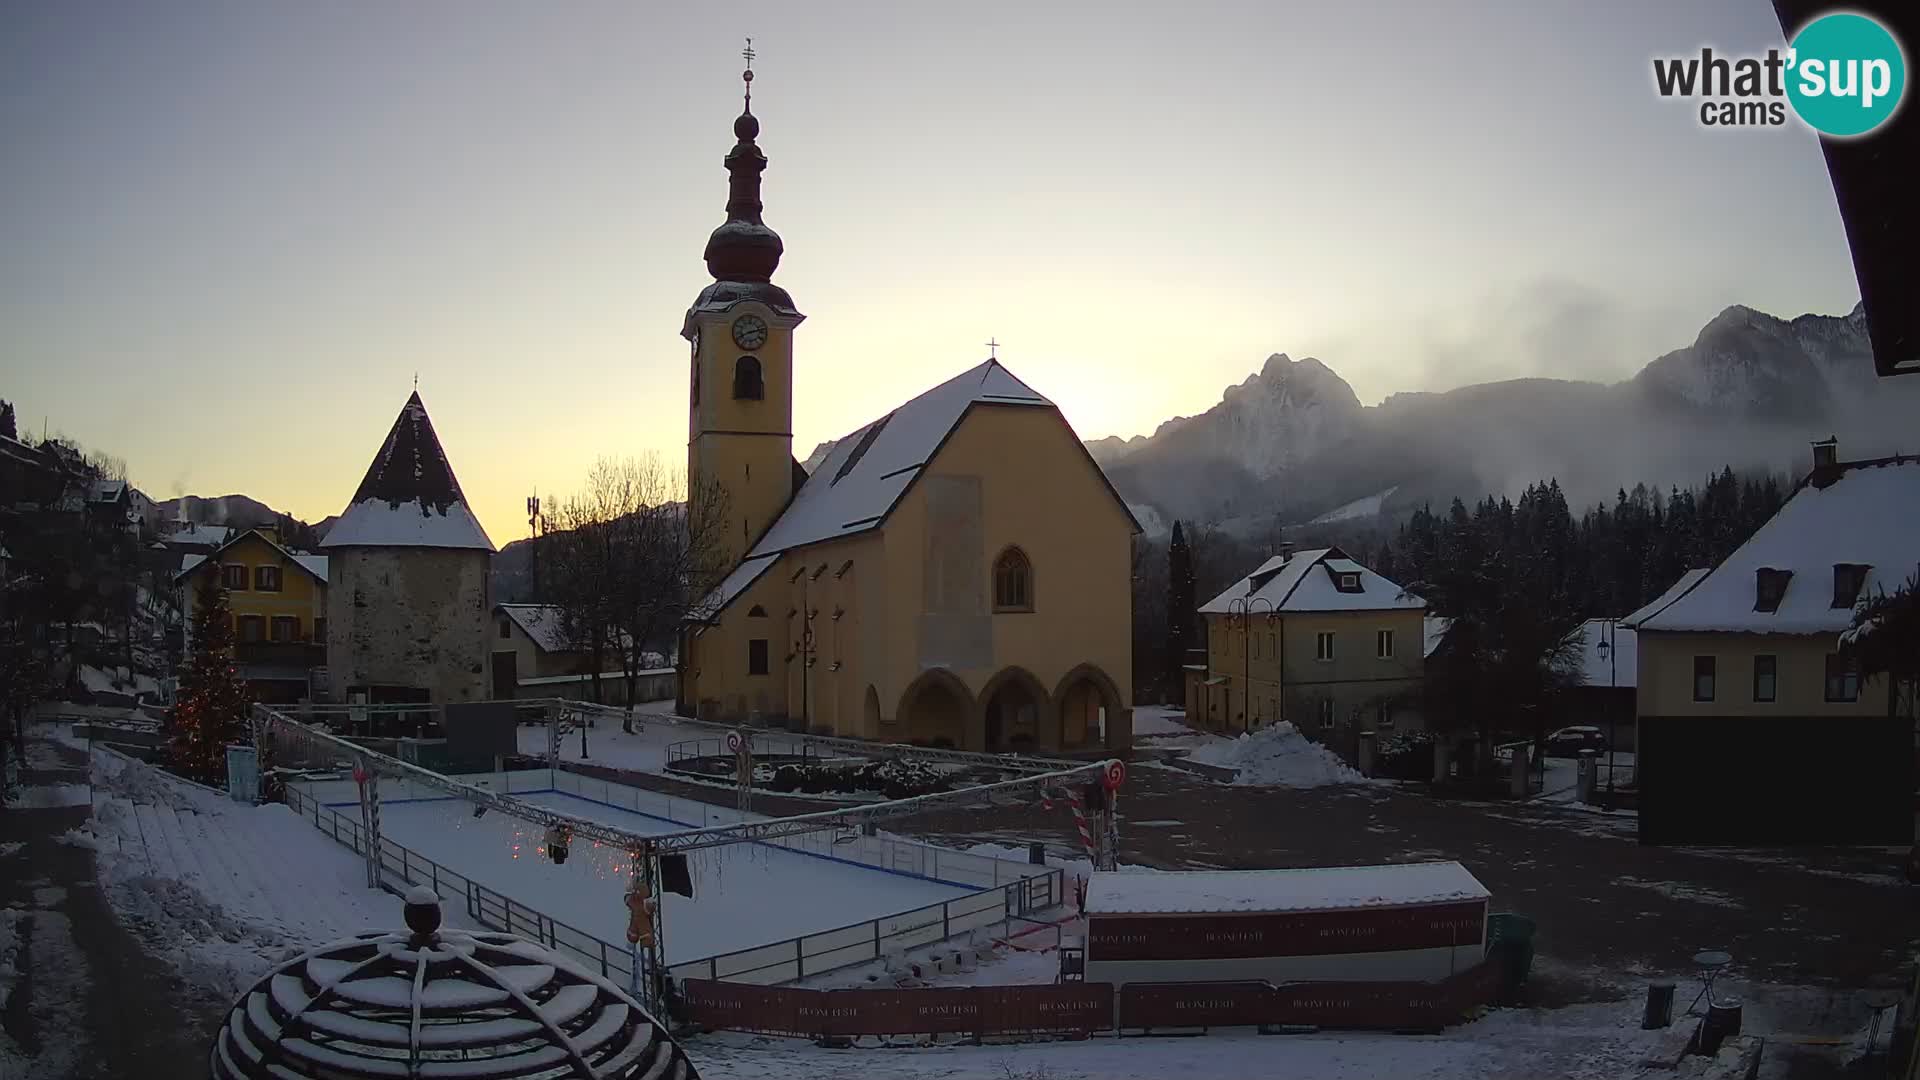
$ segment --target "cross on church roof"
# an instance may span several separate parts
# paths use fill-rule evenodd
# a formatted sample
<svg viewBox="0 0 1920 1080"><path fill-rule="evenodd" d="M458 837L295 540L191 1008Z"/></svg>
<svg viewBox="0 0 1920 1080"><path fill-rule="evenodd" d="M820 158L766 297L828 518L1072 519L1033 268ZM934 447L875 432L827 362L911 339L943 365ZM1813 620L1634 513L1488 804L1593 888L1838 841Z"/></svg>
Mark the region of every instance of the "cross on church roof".
<svg viewBox="0 0 1920 1080"><path fill-rule="evenodd" d="M751 37L746 37L746 45L741 54L746 62L746 67L742 76L745 83L745 96L746 108L750 113L751 91L751 83L753 79L752 62L757 54L751 44Z"/></svg>
<svg viewBox="0 0 1920 1080"><path fill-rule="evenodd" d="M997 359L997 350L998 344L997 340L990 338L989 342L986 343L990 350L990 359Z"/></svg>

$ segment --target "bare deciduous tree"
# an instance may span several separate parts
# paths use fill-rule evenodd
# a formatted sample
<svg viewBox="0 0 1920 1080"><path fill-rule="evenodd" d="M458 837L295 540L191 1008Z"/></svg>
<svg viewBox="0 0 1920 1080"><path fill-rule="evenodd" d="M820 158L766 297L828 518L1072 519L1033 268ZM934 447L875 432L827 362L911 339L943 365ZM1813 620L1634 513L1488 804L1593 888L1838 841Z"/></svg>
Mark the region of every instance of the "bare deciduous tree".
<svg viewBox="0 0 1920 1080"><path fill-rule="evenodd" d="M627 711L623 726L630 733L639 673L663 665L681 621L698 607L729 567L730 552L724 540L726 493L711 482L689 486L683 471L668 467L656 454L639 458L601 459L590 473L584 492L560 502L552 518L546 556L551 570L547 587L571 644L589 652L595 665L595 695L599 699L598 670L608 652L618 658L625 680Z"/></svg>

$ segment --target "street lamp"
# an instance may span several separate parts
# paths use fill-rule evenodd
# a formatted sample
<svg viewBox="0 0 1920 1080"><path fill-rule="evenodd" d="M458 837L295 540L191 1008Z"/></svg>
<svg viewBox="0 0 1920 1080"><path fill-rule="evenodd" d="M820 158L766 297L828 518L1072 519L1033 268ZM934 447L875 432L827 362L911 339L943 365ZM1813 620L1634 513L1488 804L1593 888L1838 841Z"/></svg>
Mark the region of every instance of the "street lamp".
<svg viewBox="0 0 1920 1080"><path fill-rule="evenodd" d="M1243 641L1243 733L1250 732L1253 701L1250 677L1250 648L1252 637L1252 614L1258 610L1257 605L1266 604L1266 620L1271 625L1276 617L1272 602L1266 597L1250 596L1242 598L1235 598L1229 602L1229 625L1238 620L1246 637Z"/></svg>
<svg viewBox="0 0 1920 1080"><path fill-rule="evenodd" d="M1600 656L1609 663L1610 679L1610 689L1617 690L1617 620L1605 620L1602 624L1602 635L1597 647ZM1610 694L1608 699L1609 747L1607 790L1610 797L1613 792L1615 765L1615 746L1617 742L1617 705L1614 694Z"/></svg>

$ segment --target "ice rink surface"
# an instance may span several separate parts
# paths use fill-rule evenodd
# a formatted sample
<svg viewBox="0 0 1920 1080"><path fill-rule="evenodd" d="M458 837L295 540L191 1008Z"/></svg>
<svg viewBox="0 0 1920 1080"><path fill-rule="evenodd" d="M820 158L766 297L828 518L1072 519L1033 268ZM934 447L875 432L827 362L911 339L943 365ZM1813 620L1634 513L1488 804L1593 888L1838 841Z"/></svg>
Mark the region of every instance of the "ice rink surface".
<svg viewBox="0 0 1920 1080"><path fill-rule="evenodd" d="M663 919L667 963L679 963L857 923L971 894L974 889L759 844L737 844L689 854L695 897L666 895ZM628 853L579 840L572 844L565 865L554 865L544 853L544 830L495 812L476 819L463 799L382 802L380 814L382 835L483 886L611 943L624 944L628 913L623 901L628 874ZM657 835L690 827L562 792L546 791L515 795L528 803L610 824L632 832ZM357 813L351 803L335 807L345 814Z"/></svg>

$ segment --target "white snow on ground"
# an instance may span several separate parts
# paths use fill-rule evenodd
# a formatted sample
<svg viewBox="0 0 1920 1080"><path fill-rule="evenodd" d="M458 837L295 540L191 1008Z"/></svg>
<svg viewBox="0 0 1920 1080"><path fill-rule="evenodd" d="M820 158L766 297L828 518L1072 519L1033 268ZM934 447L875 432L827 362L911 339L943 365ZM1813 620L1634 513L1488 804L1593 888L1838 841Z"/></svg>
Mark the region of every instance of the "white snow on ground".
<svg viewBox="0 0 1920 1080"><path fill-rule="evenodd" d="M87 805L90 800L89 788L85 785L58 784L39 786L28 786L23 788L19 798L9 803L11 807L22 809L41 809Z"/></svg>
<svg viewBox="0 0 1920 1080"><path fill-rule="evenodd" d="M634 734L624 733L618 720L599 717L594 727L586 729L587 758L581 758L582 733L576 729L561 737L559 755L562 762L579 762L615 768L663 774L667 761L669 744L699 738L717 738L719 734L709 729L686 729L668 722L649 706L664 706L670 710L673 702L645 703L636 707L636 718L642 730ZM517 748L522 754L543 757L548 753L550 730L545 724L529 724L518 727Z"/></svg>
<svg viewBox="0 0 1920 1080"><path fill-rule="evenodd" d="M11 971L24 966L33 973L31 1001L26 1009L28 1029L42 1033L38 1053L31 1053L0 1029L0 1076L7 1080L72 1076L82 1044L59 1034L76 1029L85 1011L85 998L92 979L86 959L74 938L70 920L62 913L46 909L64 900L64 890L53 889L54 894L34 901L42 907L29 911L9 907L0 918L0 929L10 937L11 956L0 953L0 970ZM19 923L30 920L31 932L26 935L26 957L19 956ZM11 1002L6 976L0 976L0 999Z"/></svg>
<svg viewBox="0 0 1920 1080"><path fill-rule="evenodd" d="M667 894L663 918L668 963L679 963L933 905L979 891L759 844L741 844L692 853L695 898ZM475 819L463 800L382 803L382 835L498 892L608 942L623 943L628 914L624 901L628 853L583 842L573 844L566 864L555 865L542 853L545 831L534 825L495 813ZM517 796L521 801L596 820L638 833L659 834L691 827L559 792L537 792Z"/></svg>
<svg viewBox="0 0 1920 1080"><path fill-rule="evenodd" d="M97 804L89 824L68 834L68 841L95 849L97 874L118 917L137 936L178 965L192 981L235 993L281 958L302 949L370 930L403 926L399 898L365 886L365 862L281 805L249 806L132 760L101 750L93 759ZM449 910L449 925L461 925L462 912Z"/></svg>
<svg viewBox="0 0 1920 1080"><path fill-rule="evenodd" d="M1320 525L1361 518L1375 517L1381 513L1385 500L1393 495L1397 490L1397 485L1380 492L1357 499L1320 515L1310 521L1308 525Z"/></svg>
<svg viewBox="0 0 1920 1080"><path fill-rule="evenodd" d="M98 693L102 692L128 694L150 693L157 694L159 690L158 681L152 676L135 672L131 673L125 667L109 670L84 664L80 673L82 683L88 691Z"/></svg>
<svg viewBox="0 0 1920 1080"><path fill-rule="evenodd" d="M1237 770L1234 784L1308 788L1339 784L1363 784L1376 783L1345 764L1338 756L1321 744L1305 737L1290 722L1282 721L1228 742L1208 744L1195 750L1188 756L1193 761Z"/></svg>
<svg viewBox="0 0 1920 1080"><path fill-rule="evenodd" d="M1218 1029L1202 1038L1109 1038L1010 1045L943 1045L909 1049L824 1050L804 1041L732 1033L701 1037L685 1044L702 1075L739 1080L780 1080L857 1077L863 1080L1231 1080L1284 1076L1334 1080L1466 1080L1552 1077L1570 1080L1611 1080L1635 1074L1637 1065L1664 1033L1639 1030L1642 1002L1628 1000L1550 1010L1495 1010L1480 1020L1431 1036L1361 1033L1261 1036L1244 1029Z"/></svg>
<svg viewBox="0 0 1920 1080"><path fill-rule="evenodd" d="M1186 724L1184 709L1179 707L1155 706L1137 706L1133 712L1133 733L1135 737L1191 735L1194 731Z"/></svg>
<svg viewBox="0 0 1920 1080"><path fill-rule="evenodd" d="M1616 877L1617 884L1654 891L1669 898L1728 908L1742 908L1746 905L1740 900L1727 894L1707 888L1678 882L1665 882L1645 880L1629 876Z"/></svg>

